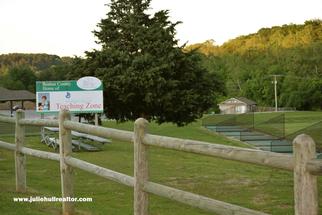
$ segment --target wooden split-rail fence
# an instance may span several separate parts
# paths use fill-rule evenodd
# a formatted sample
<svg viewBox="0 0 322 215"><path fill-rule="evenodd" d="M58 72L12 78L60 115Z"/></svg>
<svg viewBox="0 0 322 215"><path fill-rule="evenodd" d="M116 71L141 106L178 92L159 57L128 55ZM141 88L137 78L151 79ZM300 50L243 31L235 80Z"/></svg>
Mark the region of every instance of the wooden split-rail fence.
<svg viewBox="0 0 322 215"><path fill-rule="evenodd" d="M0 122L15 123L15 145L0 140L0 148L14 151L15 159L16 192L26 192L26 155L60 162L61 187L62 197L73 197L73 168L77 168L130 187L134 187L134 215L148 215L148 195L153 194L218 214L227 215L263 215L268 213L261 212L220 201L149 181L149 171L147 155L149 146L154 146L181 151L210 156L286 170L294 173L294 210L296 215L319 215L317 177L322 175L322 161L316 158L315 144L311 137L304 134L298 136L293 140L294 155L285 154L228 146L192 140L153 135L147 133L148 122L142 118L136 120L134 126L134 132L120 130L78 123L70 120L70 115L68 111L60 111L58 120L32 119L25 119L23 110L17 110L16 118L0 117ZM90 134L106 138L111 138L134 143L134 177L127 175L72 157L71 130ZM59 127L59 141L60 145L59 154L37 150L25 147L25 129L27 125ZM63 215L71 215L75 213L75 206L73 202L62 202L62 211Z"/></svg>

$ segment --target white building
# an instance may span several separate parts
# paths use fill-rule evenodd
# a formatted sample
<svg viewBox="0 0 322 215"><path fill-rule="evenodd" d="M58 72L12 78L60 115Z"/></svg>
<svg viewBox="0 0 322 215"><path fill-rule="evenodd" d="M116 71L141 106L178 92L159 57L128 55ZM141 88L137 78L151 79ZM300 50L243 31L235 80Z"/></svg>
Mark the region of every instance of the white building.
<svg viewBox="0 0 322 215"><path fill-rule="evenodd" d="M224 101L218 104L220 111L223 114L239 114L243 113L252 112L256 110L256 106L257 104L256 102L243 97L240 97L236 98L231 98Z"/></svg>

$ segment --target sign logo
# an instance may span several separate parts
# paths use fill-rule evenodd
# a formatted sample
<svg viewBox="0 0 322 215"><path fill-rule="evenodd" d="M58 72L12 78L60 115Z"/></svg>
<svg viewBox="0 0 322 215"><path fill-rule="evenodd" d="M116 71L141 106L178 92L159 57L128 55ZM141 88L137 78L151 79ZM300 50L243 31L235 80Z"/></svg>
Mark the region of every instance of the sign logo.
<svg viewBox="0 0 322 215"><path fill-rule="evenodd" d="M82 89L85 90L92 90L96 89L101 85L101 81L97 78L96 77L86 76L87 77L80 78L77 82L77 86Z"/></svg>
<svg viewBox="0 0 322 215"><path fill-rule="evenodd" d="M71 95L70 92L67 92L65 96L65 98L69 99L70 97L71 99Z"/></svg>

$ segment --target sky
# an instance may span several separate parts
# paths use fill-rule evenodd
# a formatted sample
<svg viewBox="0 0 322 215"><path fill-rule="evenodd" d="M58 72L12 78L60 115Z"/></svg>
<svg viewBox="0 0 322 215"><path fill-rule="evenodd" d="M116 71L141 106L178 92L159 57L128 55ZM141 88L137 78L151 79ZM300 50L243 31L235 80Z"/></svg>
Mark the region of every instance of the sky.
<svg viewBox="0 0 322 215"><path fill-rule="evenodd" d="M56 54L60 56L84 56L84 52L100 48L95 42L95 38L92 32L101 19L106 17L109 0L0 0L0 54L11 53L41 53ZM197 0L152 0L151 7L151 12L166 9L170 10L171 21L183 21L177 28L177 37L181 44L186 43L191 44L212 39L219 45L238 36L257 32L260 28L293 23L301 24L310 19L322 19L322 0Z"/></svg>

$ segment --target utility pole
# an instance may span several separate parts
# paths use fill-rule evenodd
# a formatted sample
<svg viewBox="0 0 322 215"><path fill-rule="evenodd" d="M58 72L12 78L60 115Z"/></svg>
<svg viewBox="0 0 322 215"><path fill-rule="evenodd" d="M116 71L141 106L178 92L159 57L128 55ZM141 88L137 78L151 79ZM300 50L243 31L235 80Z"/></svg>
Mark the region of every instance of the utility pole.
<svg viewBox="0 0 322 215"><path fill-rule="evenodd" d="M277 79L275 74L274 77L274 85L275 99L275 112L279 111L278 110L277 97Z"/></svg>
<svg viewBox="0 0 322 215"><path fill-rule="evenodd" d="M270 75L273 76L274 80L273 79L274 87L275 101L275 112L279 111L278 110L278 106L277 91L277 77L278 77L283 75L278 75L274 74L276 75Z"/></svg>

